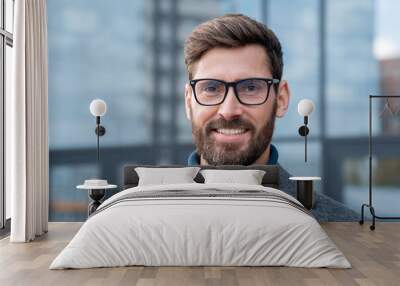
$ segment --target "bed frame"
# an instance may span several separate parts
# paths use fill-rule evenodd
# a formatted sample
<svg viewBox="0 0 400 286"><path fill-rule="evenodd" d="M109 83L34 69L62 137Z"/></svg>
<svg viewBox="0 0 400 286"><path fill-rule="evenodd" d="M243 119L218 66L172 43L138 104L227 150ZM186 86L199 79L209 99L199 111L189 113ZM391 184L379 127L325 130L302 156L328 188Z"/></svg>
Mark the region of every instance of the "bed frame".
<svg viewBox="0 0 400 286"><path fill-rule="evenodd" d="M262 170L267 171L262 180L262 185L279 189L280 185L280 165L255 165L249 166L229 165L219 166L201 165L197 167L199 167L202 169L212 169L235 170ZM123 185L123 189L134 187L138 186L139 177L135 170L136 167L169 168L185 167L189 167L185 165L168 165L162 166L140 165L128 165L124 167ZM200 173L198 173L194 180L199 183L204 183L204 179Z"/></svg>

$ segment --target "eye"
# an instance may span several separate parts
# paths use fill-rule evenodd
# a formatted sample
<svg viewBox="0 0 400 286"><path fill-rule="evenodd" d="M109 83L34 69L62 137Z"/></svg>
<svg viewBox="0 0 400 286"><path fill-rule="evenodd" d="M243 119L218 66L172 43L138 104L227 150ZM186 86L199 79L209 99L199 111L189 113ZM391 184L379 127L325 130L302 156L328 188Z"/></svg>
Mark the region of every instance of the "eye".
<svg viewBox="0 0 400 286"><path fill-rule="evenodd" d="M238 88L240 92L253 93L259 92L262 88L262 86L258 81L254 80L251 80L247 81L241 83Z"/></svg>
<svg viewBox="0 0 400 286"><path fill-rule="evenodd" d="M199 88L201 91L202 92L209 94L211 94L223 92L224 88L224 85L221 83L217 81L204 81L199 84Z"/></svg>
<svg viewBox="0 0 400 286"><path fill-rule="evenodd" d="M206 86L204 89L204 91L210 92L214 92L218 89L214 86Z"/></svg>
<svg viewBox="0 0 400 286"><path fill-rule="evenodd" d="M255 91L259 88L257 86L253 85L247 85L246 88L247 91Z"/></svg>

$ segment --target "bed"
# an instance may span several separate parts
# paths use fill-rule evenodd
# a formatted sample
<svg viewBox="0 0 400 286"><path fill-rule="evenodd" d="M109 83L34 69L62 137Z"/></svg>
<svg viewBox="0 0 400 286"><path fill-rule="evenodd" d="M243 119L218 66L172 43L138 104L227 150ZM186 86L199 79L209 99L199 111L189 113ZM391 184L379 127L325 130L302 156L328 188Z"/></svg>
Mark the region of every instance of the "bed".
<svg viewBox="0 0 400 286"><path fill-rule="evenodd" d="M124 183L123 190L105 201L98 209L83 225L75 236L50 265L50 269L113 267L134 265L155 266L273 266L351 268L350 264L343 254L330 239L310 212L291 196L279 190L279 166L200 166L201 171L209 169L236 170L257 170L264 171L259 185L251 184L204 182L204 175L197 173L193 182L145 185L139 185L138 167L151 167L133 165L124 167ZM160 171L180 166L164 166Z"/></svg>

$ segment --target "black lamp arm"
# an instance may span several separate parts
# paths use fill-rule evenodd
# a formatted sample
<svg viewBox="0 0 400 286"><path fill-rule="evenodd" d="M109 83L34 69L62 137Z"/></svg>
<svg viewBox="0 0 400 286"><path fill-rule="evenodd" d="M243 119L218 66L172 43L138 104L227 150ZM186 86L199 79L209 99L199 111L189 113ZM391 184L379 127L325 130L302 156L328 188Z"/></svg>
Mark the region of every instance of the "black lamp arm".
<svg viewBox="0 0 400 286"><path fill-rule="evenodd" d="M99 137L104 135L106 131L105 127L101 125L100 124L100 116L96 116L96 126L97 124L95 131L96 136L97 134L97 161L99 161L100 157L100 150L99 141Z"/></svg>
<svg viewBox="0 0 400 286"><path fill-rule="evenodd" d="M298 131L300 135L304 137L305 141L305 162L307 162L307 136L309 133L309 128L307 127L308 121L308 116L304 116L304 125L300 127Z"/></svg>
<svg viewBox="0 0 400 286"><path fill-rule="evenodd" d="M96 124L97 126L95 130L95 134L99 136L103 136L106 132L106 130L104 126L100 125L100 116L96 116Z"/></svg>

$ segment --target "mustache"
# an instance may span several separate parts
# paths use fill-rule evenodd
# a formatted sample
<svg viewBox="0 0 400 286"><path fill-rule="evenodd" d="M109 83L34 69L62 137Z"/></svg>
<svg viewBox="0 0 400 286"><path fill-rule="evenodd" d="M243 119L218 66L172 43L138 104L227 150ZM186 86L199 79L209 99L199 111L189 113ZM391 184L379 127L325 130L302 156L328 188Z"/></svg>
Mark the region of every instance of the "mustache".
<svg viewBox="0 0 400 286"><path fill-rule="evenodd" d="M247 129L251 131L255 131L255 127L248 121L241 118L237 118L229 121L222 118L219 118L219 119L209 122L206 126L205 130L206 134L209 134L212 130L221 128L225 128L230 129L228 128L235 129Z"/></svg>

